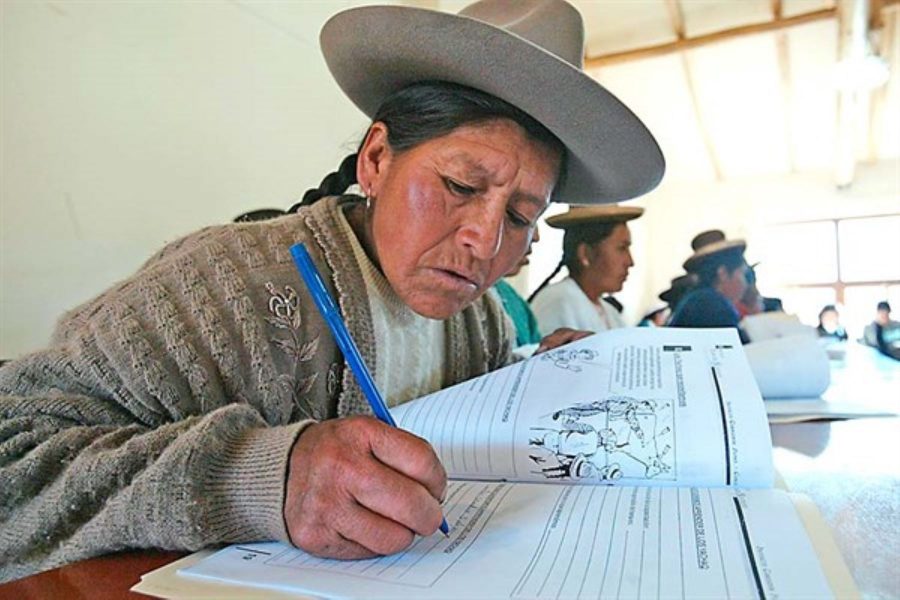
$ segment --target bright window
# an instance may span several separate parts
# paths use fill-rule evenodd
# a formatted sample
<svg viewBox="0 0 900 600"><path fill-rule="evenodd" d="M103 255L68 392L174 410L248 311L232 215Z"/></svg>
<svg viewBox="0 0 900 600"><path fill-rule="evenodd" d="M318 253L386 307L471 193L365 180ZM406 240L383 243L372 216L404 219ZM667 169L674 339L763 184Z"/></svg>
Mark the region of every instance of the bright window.
<svg viewBox="0 0 900 600"><path fill-rule="evenodd" d="M900 281L900 215L894 216L842 220L838 222L838 236L840 243L840 265L841 281L849 282Z"/></svg>
<svg viewBox="0 0 900 600"><path fill-rule="evenodd" d="M781 297L786 311L795 314L805 323L816 325L819 311L827 304L837 305L842 323L852 338L861 337L864 326L873 321L878 301L888 300L896 312L900 314L900 214L858 218L837 219L778 225L768 229L764 245L765 255L757 273L762 294Z"/></svg>

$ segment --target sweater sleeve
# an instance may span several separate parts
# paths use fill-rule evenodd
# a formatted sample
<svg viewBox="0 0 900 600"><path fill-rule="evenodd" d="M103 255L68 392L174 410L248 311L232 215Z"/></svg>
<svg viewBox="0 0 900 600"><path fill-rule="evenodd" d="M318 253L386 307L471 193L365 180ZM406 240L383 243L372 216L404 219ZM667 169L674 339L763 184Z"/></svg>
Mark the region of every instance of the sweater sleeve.
<svg viewBox="0 0 900 600"><path fill-rule="evenodd" d="M227 230L199 241L191 238L64 320L52 346L0 368L0 580L6 580L104 553L132 548L198 549L209 544L288 539L282 514L285 481L292 444L312 419L333 416L336 390L331 372L337 351L298 294L289 256L278 254L287 244L240 227L237 237Z"/></svg>
<svg viewBox="0 0 900 600"><path fill-rule="evenodd" d="M195 550L211 544L258 540L288 540L282 514L285 478L292 443L309 421L269 428L256 411L247 405L230 404L213 412L153 428L131 421L106 401L84 396L49 395L24 397L4 396L0 400L0 580L12 579L88 557L129 548L154 548Z"/></svg>

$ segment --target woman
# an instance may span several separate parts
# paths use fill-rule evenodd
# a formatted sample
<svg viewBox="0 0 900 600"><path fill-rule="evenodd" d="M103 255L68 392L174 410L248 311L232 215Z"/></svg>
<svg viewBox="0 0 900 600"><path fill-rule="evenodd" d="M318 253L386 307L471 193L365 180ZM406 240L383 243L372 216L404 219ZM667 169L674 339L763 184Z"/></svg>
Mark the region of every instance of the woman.
<svg viewBox="0 0 900 600"><path fill-rule="evenodd" d="M848 335L840 322L838 310L834 304L828 304L823 307L818 316L818 324L816 330L819 337L830 338L831 341L847 341Z"/></svg>
<svg viewBox="0 0 900 600"><path fill-rule="evenodd" d="M402 7L367 7L336 14L322 30L323 53L340 87L373 121L359 148L285 217L209 228L166 246L130 278L62 318L50 347L0 369L3 459L0 463L0 579L9 579L97 554L139 547L194 549L213 544L267 539L285 541L323 557L354 558L397 552L438 527L447 477L427 442L365 416L371 412L291 262L288 247L306 242L382 392L392 405L502 366L510 359L510 336L500 306L483 293L516 263L528 247L536 222L551 198L564 201L585 192L603 202L651 190L663 173L663 160L652 137L625 107L580 71L580 16L560 0L512 7L495 0L475 3L460 16ZM578 103L595 110L600 102L612 121L569 121ZM599 132L611 126L625 133L598 148ZM549 348L578 336L565 330L543 340ZM535 85L567 89L567 94L534 94ZM365 197L340 195L356 183ZM627 161L617 159L622 143L630 147Z"/></svg>
<svg viewBox="0 0 900 600"><path fill-rule="evenodd" d="M644 209L637 207L613 206L585 207L571 207L568 212L548 218L547 223L552 227L564 229L563 256L556 268L531 296L530 301L541 331L553 331L561 327L598 332L625 326L618 303L604 296L621 290L631 268L634 264L630 250L631 238L627 222L641 216ZM557 283L546 285L565 266L570 276Z"/></svg>
<svg viewBox="0 0 900 600"><path fill-rule="evenodd" d="M683 265L687 273L697 276L697 287L681 299L669 322L669 326L709 328L716 327L733 327L738 329L742 342L747 343L749 339L744 331L738 327L741 317L736 306L746 292L748 286L747 275L749 268L744 258L746 243L741 240L723 240L700 247Z"/></svg>

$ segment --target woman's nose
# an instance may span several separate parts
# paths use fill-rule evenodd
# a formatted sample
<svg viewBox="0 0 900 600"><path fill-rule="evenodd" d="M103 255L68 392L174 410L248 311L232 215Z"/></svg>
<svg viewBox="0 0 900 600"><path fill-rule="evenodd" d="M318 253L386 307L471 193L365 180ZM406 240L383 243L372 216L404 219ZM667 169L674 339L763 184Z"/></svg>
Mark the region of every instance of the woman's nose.
<svg viewBox="0 0 900 600"><path fill-rule="evenodd" d="M505 214L505 205L499 208L495 203L487 202L468 211L464 216L464 221L459 230L459 238L464 246L468 248L477 259L484 260L489 260L495 257L498 253L503 240L503 230Z"/></svg>

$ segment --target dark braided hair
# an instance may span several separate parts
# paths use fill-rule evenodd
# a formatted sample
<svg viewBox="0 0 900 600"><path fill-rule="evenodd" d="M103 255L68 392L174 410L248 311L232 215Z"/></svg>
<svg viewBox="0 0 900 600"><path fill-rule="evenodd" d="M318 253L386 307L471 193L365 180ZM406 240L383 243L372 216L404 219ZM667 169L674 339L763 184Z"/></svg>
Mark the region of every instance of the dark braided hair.
<svg viewBox="0 0 900 600"><path fill-rule="evenodd" d="M563 144L546 128L521 110L498 98L477 90L448 82L433 81L412 84L387 97L373 118L373 122L382 122L387 126L388 142L394 152L402 152L430 140L447 134L461 126L497 119L509 119L521 126L532 139L556 151L561 158L560 170L554 191L560 188L565 172L565 154ZM300 202L291 207L290 212L313 203L324 197L344 193L348 187L357 182L356 175L357 159L365 137L356 152L344 158L338 170L327 175L318 187L307 191Z"/></svg>
<svg viewBox="0 0 900 600"><path fill-rule="evenodd" d="M591 245L601 242L610 236L615 228L621 222L602 222L571 226L566 228L563 240L563 256L553 271L528 298L528 302L532 301L535 297L557 274L565 266L571 275L575 276L581 271L582 267L578 260L577 251L579 245L583 243Z"/></svg>

